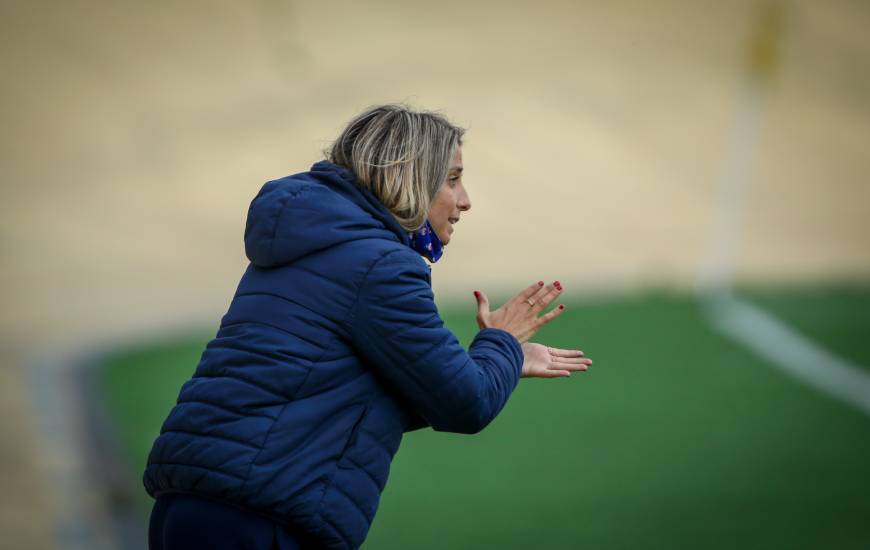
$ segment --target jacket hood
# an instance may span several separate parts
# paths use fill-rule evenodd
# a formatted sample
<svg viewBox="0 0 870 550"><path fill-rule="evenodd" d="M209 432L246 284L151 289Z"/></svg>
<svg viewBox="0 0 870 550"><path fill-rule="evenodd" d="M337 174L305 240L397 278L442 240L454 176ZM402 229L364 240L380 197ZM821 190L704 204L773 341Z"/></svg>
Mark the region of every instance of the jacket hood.
<svg viewBox="0 0 870 550"><path fill-rule="evenodd" d="M314 252L350 241L373 238L390 239L411 246L408 233L371 192L359 186L352 172L346 168L323 160L314 164L309 171L267 182L249 206L244 237L246 256L257 267L275 267L289 263Z"/></svg>

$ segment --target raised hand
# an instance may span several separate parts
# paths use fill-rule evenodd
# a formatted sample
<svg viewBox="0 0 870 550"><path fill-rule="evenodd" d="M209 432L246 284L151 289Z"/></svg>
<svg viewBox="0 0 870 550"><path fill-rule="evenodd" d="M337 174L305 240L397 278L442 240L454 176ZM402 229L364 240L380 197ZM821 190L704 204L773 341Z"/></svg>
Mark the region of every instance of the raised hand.
<svg viewBox="0 0 870 550"><path fill-rule="evenodd" d="M525 342L535 334L541 327L551 321L565 310L565 305L561 304L544 315L538 316L563 290L559 280L545 286L543 281L538 281L525 289L498 309L490 312L488 299L482 291L474 291L478 306L477 321L480 329L489 328L498 328L511 333L521 342Z"/></svg>
<svg viewBox="0 0 870 550"><path fill-rule="evenodd" d="M545 346L537 343L526 342L522 346L524 353L524 361L521 376L526 377L551 378L571 376L571 372L580 371L587 371L593 360L584 357L583 350L569 350Z"/></svg>

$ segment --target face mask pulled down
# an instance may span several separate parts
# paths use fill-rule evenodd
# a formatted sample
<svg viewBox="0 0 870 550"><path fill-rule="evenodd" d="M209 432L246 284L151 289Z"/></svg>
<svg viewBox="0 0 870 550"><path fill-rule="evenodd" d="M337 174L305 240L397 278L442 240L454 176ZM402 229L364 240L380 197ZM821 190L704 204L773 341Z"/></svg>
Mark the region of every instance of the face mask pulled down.
<svg viewBox="0 0 870 550"><path fill-rule="evenodd" d="M443 245L427 218L424 225L419 229L409 233L411 248L427 258L430 262L434 263L438 261L442 255L443 251Z"/></svg>

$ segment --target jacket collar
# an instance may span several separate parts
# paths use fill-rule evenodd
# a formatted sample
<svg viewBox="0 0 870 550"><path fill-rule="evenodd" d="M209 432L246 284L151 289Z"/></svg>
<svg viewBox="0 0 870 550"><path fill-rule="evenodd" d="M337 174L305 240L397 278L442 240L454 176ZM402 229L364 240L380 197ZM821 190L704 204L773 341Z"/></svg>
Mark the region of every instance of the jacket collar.
<svg viewBox="0 0 870 550"><path fill-rule="evenodd" d="M327 176L332 188L353 202L380 222L395 235L400 242L410 247L411 243L408 231L400 225L395 218L372 192L360 186L352 171L345 167L324 160L316 163L311 167L311 172L323 174Z"/></svg>

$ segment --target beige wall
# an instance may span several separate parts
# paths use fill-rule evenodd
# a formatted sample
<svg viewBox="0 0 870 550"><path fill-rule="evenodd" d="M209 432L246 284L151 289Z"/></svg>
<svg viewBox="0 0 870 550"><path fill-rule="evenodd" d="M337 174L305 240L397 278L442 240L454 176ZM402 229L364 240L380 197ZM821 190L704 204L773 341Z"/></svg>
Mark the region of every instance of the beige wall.
<svg viewBox="0 0 870 550"><path fill-rule="evenodd" d="M245 263L241 241L246 206L263 181L306 169L349 117L370 103L399 100L443 110L469 129L465 158L473 209L461 223L435 278L439 296L468 295L473 288L510 289L537 278L560 278L574 291L650 284L688 287L698 274L713 198L744 69L742 51L756 11L752 2L534 2L504 10L502 3L307 2L265 3L5 3L3 10L3 115L2 288L7 297L0 324L6 336L70 330L70 320L90 329L113 319L137 320L217 314L224 308ZM738 267L744 279L870 275L870 186L867 130L870 119L870 9L862 2L795 2L787 5L781 69L767 100L757 176L750 198Z"/></svg>

